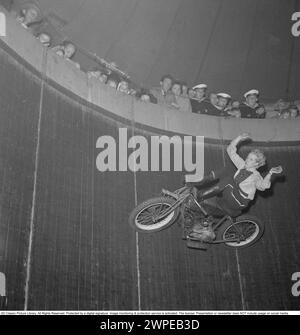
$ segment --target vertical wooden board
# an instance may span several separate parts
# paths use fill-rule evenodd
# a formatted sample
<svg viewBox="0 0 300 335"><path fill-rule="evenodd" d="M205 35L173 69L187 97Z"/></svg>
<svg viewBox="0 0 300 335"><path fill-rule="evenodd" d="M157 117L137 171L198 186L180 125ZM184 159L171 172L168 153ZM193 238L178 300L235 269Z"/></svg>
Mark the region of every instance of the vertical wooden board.
<svg viewBox="0 0 300 335"><path fill-rule="evenodd" d="M137 308L136 286L135 235L128 229L127 220L128 208L134 207L133 175L129 172L99 172L96 167L96 157L101 151L95 147L98 136L110 135L117 139L119 123L113 120L109 121L99 114L93 113L78 103L62 95L53 89L47 88L44 98L42 127L38 174L38 185L36 201L35 233L30 291L30 309L109 310L128 310Z"/></svg>
<svg viewBox="0 0 300 335"><path fill-rule="evenodd" d="M33 73L25 68L23 64L18 62L12 58L1 44L0 53L0 140L0 264L0 271L6 275L8 309L22 309L24 305L24 294L26 275L26 261L27 257L33 186L37 125L38 119L40 92L40 83Z"/></svg>

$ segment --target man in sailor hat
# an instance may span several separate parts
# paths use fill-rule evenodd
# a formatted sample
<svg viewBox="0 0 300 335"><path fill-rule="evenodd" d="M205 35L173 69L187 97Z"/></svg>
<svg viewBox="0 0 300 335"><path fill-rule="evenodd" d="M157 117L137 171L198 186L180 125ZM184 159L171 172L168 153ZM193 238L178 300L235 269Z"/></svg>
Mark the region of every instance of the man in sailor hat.
<svg viewBox="0 0 300 335"><path fill-rule="evenodd" d="M240 105L241 118L265 118L266 113L263 105L259 103L259 91L256 89L251 89L244 94L245 101Z"/></svg>
<svg viewBox="0 0 300 335"><path fill-rule="evenodd" d="M230 99L231 101L231 97L229 94L225 93L217 93L216 96L217 96L217 100L215 104L211 104L211 108L210 108L207 110L207 114L211 115L220 116L228 116L227 110L229 105Z"/></svg>
<svg viewBox="0 0 300 335"><path fill-rule="evenodd" d="M190 100L192 108L192 112L195 113L202 114L207 107L206 104L207 106L208 101L206 95L207 89L207 85L203 83L192 87L192 89L195 93L195 96L191 99Z"/></svg>

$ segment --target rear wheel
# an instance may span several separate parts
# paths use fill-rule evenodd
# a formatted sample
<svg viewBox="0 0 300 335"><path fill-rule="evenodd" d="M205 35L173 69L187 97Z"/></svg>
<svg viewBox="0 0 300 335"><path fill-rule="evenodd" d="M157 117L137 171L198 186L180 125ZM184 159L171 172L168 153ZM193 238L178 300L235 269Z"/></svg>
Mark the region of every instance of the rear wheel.
<svg viewBox="0 0 300 335"><path fill-rule="evenodd" d="M262 236L264 232L264 225L261 220L256 217L248 215L244 215L237 218L235 222L229 222L221 227L219 231L219 237L225 241L225 245L229 247L238 248L245 248L250 246L257 242ZM238 241L231 241L236 240Z"/></svg>
<svg viewBox="0 0 300 335"><path fill-rule="evenodd" d="M175 199L170 198L166 197L157 197L145 201L136 207L131 213L129 217L129 224L136 230L140 232L147 233L151 233L163 230L173 224L177 217L179 213L179 208L174 208L176 209L170 211L171 207L175 203ZM158 220L156 219L160 216L163 217Z"/></svg>

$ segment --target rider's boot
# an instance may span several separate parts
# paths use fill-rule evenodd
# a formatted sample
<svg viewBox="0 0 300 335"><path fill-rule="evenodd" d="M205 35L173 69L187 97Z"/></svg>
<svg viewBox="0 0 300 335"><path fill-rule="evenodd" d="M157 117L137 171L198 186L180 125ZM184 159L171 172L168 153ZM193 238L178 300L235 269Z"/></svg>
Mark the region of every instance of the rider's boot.
<svg viewBox="0 0 300 335"><path fill-rule="evenodd" d="M199 202L203 201L204 200L212 197L216 195L222 191L222 190L219 185L216 185L203 192L201 191L198 192L197 198Z"/></svg>

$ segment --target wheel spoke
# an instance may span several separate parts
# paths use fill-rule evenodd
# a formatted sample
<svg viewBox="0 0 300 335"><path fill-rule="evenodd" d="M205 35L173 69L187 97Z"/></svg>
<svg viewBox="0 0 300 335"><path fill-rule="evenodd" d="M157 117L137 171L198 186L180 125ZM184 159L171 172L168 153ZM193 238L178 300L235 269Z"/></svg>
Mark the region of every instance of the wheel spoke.
<svg viewBox="0 0 300 335"><path fill-rule="evenodd" d="M243 234L246 236L249 236L250 233L250 237L255 231L255 227L254 227L251 225L250 225L243 230Z"/></svg>
<svg viewBox="0 0 300 335"><path fill-rule="evenodd" d="M255 239L258 234L259 230L259 228L255 222L244 220L246 221L241 221L231 225L227 229L224 233L224 236L223 234L225 240L234 239L238 240L235 242L228 242L232 244L231 245L235 246L244 245L249 243Z"/></svg>
<svg viewBox="0 0 300 335"><path fill-rule="evenodd" d="M162 215L169 210L171 206L168 205L163 203L159 203L161 204L154 205L150 207L144 209L137 217L137 222L142 225L150 225L155 223L155 218L158 216Z"/></svg>

